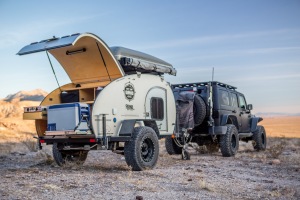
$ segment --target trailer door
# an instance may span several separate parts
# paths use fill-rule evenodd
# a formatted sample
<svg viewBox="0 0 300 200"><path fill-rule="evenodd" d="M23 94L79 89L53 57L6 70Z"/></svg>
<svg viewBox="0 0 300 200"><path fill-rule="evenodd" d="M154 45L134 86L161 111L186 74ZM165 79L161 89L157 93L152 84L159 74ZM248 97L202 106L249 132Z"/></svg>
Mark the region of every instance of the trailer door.
<svg viewBox="0 0 300 200"><path fill-rule="evenodd" d="M152 87L148 92L146 96L145 107L146 120L147 119L154 119L156 122L159 130L162 131L167 131L167 108L166 104L167 100L166 90L164 88L156 87Z"/></svg>

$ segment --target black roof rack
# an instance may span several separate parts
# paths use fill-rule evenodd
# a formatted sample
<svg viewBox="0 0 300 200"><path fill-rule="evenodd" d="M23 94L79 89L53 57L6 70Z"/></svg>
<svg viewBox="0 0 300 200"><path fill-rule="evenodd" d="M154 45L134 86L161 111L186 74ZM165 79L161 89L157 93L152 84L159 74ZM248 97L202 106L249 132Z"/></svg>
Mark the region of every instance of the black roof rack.
<svg viewBox="0 0 300 200"><path fill-rule="evenodd" d="M212 85L216 85L226 88L233 90L237 89L238 88L227 84L215 81L210 81L212 82L204 82L188 83L176 84L172 84L172 88L180 88L197 87L206 86L210 83L212 83Z"/></svg>

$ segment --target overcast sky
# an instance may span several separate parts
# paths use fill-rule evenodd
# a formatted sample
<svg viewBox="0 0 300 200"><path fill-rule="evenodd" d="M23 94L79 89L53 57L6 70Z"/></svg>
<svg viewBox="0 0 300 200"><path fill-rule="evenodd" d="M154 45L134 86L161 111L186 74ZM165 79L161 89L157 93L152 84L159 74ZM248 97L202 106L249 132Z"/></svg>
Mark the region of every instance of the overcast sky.
<svg viewBox="0 0 300 200"><path fill-rule="evenodd" d="M45 53L43 52L26 56L17 56L16 53L24 46L32 42L50 38L54 36L59 37L76 33L90 32L99 36L110 46L122 46L144 52L162 59L172 64L178 70L177 77L165 76L171 83L210 81L213 66L215 71L214 79L237 87L239 91L245 94L248 102L254 104L254 113L261 112L271 112L300 113L300 0L277 0L225 1L217 0L203 1L199 0L179 1L174 0L144 1L75 1L33 1L29 0L23 1L0 0L0 64L1 72L0 85L0 99L22 90L32 90L38 88L51 92L57 85ZM53 63L61 86L71 81L57 62Z"/></svg>

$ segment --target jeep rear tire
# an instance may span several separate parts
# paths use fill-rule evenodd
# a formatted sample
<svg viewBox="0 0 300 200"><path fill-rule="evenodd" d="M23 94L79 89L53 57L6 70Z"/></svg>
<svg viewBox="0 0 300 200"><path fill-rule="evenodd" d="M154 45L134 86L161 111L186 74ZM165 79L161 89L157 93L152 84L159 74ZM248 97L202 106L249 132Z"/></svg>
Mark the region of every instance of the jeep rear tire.
<svg viewBox="0 0 300 200"><path fill-rule="evenodd" d="M158 138L155 132L152 128L148 127L135 127L134 130L132 140L130 141L125 142L124 151L125 160L127 164L131 167L133 171L141 171L146 169L150 169L154 168L157 162L159 153L159 147Z"/></svg>
<svg viewBox="0 0 300 200"><path fill-rule="evenodd" d="M88 151L83 151L79 150L73 151L67 151L59 150L58 145L57 143L54 143L52 149L54 159L56 163L60 166L62 166L66 164L67 163L73 163L78 165L82 165L85 161L87 157L88 153Z"/></svg>
<svg viewBox="0 0 300 200"><path fill-rule="evenodd" d="M229 157L233 156L237 153L239 146L239 140L238 131L236 127L233 125L229 124L225 126L227 126L227 129L226 134L220 136L220 146L221 152L223 157Z"/></svg>
<svg viewBox="0 0 300 200"><path fill-rule="evenodd" d="M253 137L253 143L252 143L255 150L260 151L264 151L266 148L267 143L266 132L263 126L259 125L258 124L257 129L253 134L252 139Z"/></svg>
<svg viewBox="0 0 300 200"><path fill-rule="evenodd" d="M195 94L194 101L193 109L194 113L194 123L195 125L193 126L197 126L201 124L202 124L203 121L206 116L207 110L206 105L204 101L200 96L196 95Z"/></svg>
<svg viewBox="0 0 300 200"><path fill-rule="evenodd" d="M176 144L174 140L171 136L167 136L165 139L165 144L166 150L169 155L178 155L182 153L182 147L180 147Z"/></svg>

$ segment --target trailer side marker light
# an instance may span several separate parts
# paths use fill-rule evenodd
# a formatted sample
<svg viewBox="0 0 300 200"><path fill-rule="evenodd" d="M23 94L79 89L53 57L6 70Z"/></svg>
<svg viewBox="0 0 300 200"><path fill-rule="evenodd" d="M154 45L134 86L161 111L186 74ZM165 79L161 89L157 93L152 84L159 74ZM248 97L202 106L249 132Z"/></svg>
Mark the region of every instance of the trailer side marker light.
<svg viewBox="0 0 300 200"><path fill-rule="evenodd" d="M90 139L90 141L89 139L90 143L96 143L96 139Z"/></svg>
<svg viewBox="0 0 300 200"><path fill-rule="evenodd" d="M40 142L41 143L45 143L45 140L41 139Z"/></svg>
<svg viewBox="0 0 300 200"><path fill-rule="evenodd" d="M174 140L175 136L174 133L173 135L172 133L171 138L173 138Z"/></svg>

